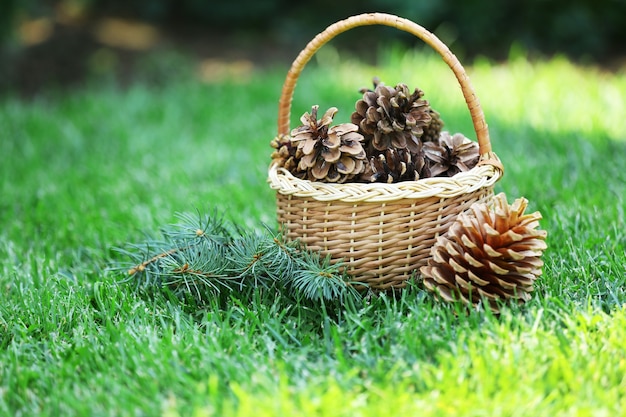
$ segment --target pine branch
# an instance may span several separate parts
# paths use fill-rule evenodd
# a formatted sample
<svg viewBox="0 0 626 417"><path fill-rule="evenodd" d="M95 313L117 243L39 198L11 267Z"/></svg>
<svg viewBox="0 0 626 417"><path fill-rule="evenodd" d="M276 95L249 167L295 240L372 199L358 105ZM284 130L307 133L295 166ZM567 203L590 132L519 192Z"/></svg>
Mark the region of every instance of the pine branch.
<svg viewBox="0 0 626 417"><path fill-rule="evenodd" d="M242 293L247 288L264 288L273 289L288 296L316 301L342 301L347 298L355 298L360 296L346 274L342 273L340 264L331 265L329 258L321 259L319 255L303 249L297 242L287 242L267 228L264 232L246 231L215 214L202 216L198 214L177 214L180 223L161 228L162 241L149 239L142 244L129 244L126 249L116 249L131 259L133 265L126 269L126 281L143 288L166 288L179 297L191 296L199 301L204 301L225 291Z"/></svg>

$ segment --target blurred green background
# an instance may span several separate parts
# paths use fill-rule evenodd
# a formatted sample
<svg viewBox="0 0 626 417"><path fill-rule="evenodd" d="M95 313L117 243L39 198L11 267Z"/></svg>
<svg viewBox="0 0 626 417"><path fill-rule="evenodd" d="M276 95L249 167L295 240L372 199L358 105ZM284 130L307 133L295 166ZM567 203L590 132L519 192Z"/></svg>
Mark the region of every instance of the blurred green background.
<svg viewBox="0 0 626 417"><path fill-rule="evenodd" d="M374 11L393 13L417 22L434 32L465 61L480 55L495 60L505 60L512 51L523 51L531 56L550 56L560 53L581 64L598 64L612 69L623 66L626 53L626 0L508 0L496 2L484 0L357 0L302 2L287 0L244 0L220 2L208 0L1 0L0 8L0 89L30 93L48 85L66 85L76 83L93 73L113 72L123 80L131 79L136 72L146 70L137 59L154 53L202 57L211 77L222 71L246 72L250 66L282 64L292 59L310 38L331 23L353 14ZM408 35L384 28L351 31L337 41L337 47L351 50L367 60L380 48L380 39L414 46L420 43ZM153 69L146 75L157 77L175 68L175 59L171 59L169 67Z"/></svg>

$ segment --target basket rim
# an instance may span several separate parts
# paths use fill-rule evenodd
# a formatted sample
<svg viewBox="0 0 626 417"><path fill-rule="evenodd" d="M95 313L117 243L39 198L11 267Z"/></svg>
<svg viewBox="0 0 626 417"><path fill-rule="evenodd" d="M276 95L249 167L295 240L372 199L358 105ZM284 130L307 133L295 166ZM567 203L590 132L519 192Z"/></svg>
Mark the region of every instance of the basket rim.
<svg viewBox="0 0 626 417"><path fill-rule="evenodd" d="M420 179L413 181L405 181L394 183L331 183L312 181L297 178L287 170L273 162L268 171L268 182L271 188L281 194L327 202L336 201L355 203L385 203L404 199L449 198L464 194L470 193L484 187L492 187L502 177L502 171L499 167L499 158L491 151L488 157L481 156L481 162L469 171L459 173L452 177L432 177Z"/></svg>

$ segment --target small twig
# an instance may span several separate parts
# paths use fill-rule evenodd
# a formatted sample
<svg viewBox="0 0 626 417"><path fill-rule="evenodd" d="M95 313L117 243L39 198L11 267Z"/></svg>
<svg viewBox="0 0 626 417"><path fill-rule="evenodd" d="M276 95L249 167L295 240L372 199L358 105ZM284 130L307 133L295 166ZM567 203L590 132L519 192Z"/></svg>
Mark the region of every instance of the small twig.
<svg viewBox="0 0 626 417"><path fill-rule="evenodd" d="M168 251L158 254L136 266L128 270L127 274L131 276L139 272L143 272L147 266L157 261L162 258L166 257L173 254L185 249L187 248L175 248Z"/></svg>
<svg viewBox="0 0 626 417"><path fill-rule="evenodd" d="M253 255L252 259L245 268L240 274L242 277L250 270L254 268L255 264L259 261L260 261L264 254L263 252L260 252Z"/></svg>
<svg viewBox="0 0 626 417"><path fill-rule="evenodd" d="M205 271L198 269L191 269L188 263L185 263L182 267L172 270L172 273L177 274L184 274L196 276L206 278L224 278L228 276L223 274L218 274L211 272Z"/></svg>
<svg viewBox="0 0 626 417"><path fill-rule="evenodd" d="M287 247L281 240L276 237L273 237L273 240L282 251L293 261L295 261L295 259L292 255L288 249L288 245Z"/></svg>

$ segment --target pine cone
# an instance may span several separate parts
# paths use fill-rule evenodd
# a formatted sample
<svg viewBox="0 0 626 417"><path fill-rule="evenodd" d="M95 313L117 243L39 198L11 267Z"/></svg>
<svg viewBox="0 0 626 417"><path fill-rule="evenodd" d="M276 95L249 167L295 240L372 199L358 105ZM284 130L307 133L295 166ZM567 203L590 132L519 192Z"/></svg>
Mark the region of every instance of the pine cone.
<svg viewBox="0 0 626 417"><path fill-rule="evenodd" d="M297 143L297 150L302 153L296 172L296 176L304 174L307 179L312 181L335 182L341 183L350 180L364 171L366 163L366 155L362 145L363 137L358 131L358 126L350 123L329 127L338 108L331 107L324 115L321 120L317 121L317 111L319 106L313 106L310 114L306 112L300 119L303 124L291 132L291 143Z"/></svg>
<svg viewBox="0 0 626 417"><path fill-rule="evenodd" d="M444 123L439 113L431 108L430 107L429 112L431 117L431 121L423 130L423 134L420 139L423 143L428 142L438 142L442 130L444 126Z"/></svg>
<svg viewBox="0 0 626 417"><path fill-rule="evenodd" d="M451 136L448 132L442 132L437 142L427 142L423 144L424 155L426 159L431 176L446 176L451 177L460 172L466 172L473 168L477 163L479 159L479 149L477 143L469 140L459 133L455 134Z"/></svg>
<svg viewBox="0 0 626 417"><path fill-rule="evenodd" d="M411 95L406 84L399 84L394 88L387 86L375 79L374 83L375 87L374 91L364 90L363 98L357 101L356 110L351 117L351 122L359 126L359 132L364 136L368 152L371 156L373 150L384 151L390 148L399 149L407 149L412 152L419 152L420 138L423 134L425 128L431 121L429 102L420 98L425 94L417 87Z"/></svg>
<svg viewBox="0 0 626 417"><path fill-rule="evenodd" d="M378 153L370 158L370 162L362 175L358 178L362 181L367 182L377 182L390 183L402 181L413 181L420 178L420 173L424 166L425 162L423 157L415 162L412 158L412 153L404 149L395 150L389 148L387 151Z"/></svg>
<svg viewBox="0 0 626 417"><path fill-rule="evenodd" d="M295 175L296 173L299 161L302 156L302 151L298 150L297 146L292 143L291 138L287 135L279 135L270 142L270 144L275 150L271 153L272 163L276 163L279 167L283 167Z"/></svg>
<svg viewBox="0 0 626 417"><path fill-rule="evenodd" d="M477 303L483 298L494 313L498 311L498 301L513 300L522 303L530 299L534 281L541 275L543 263L541 257L547 246L545 242L547 231L537 230L541 216L539 212L524 214L528 201L523 198L518 199L511 205L507 204L506 196L502 193L493 198L492 207L484 203L474 203L468 211L460 214L444 236L439 238L431 250L432 258L428 260L428 265L421 268L425 287L447 301L460 300L468 305Z"/></svg>

